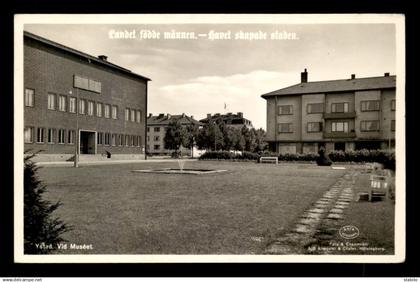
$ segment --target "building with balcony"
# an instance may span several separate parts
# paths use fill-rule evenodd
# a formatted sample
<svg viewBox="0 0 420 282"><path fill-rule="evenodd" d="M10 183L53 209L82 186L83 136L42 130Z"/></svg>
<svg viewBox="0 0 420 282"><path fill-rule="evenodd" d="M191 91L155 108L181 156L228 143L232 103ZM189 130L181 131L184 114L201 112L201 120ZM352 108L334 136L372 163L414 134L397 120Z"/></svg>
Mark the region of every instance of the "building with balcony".
<svg viewBox="0 0 420 282"><path fill-rule="evenodd" d="M209 113L208 113L206 118L200 120L201 123L205 124L220 119L224 122L226 126L231 127L237 128L241 128L245 126L249 129L253 128L252 122L244 117L242 112L238 112L237 114L230 113L224 114L217 113L213 115Z"/></svg>
<svg viewBox="0 0 420 282"><path fill-rule="evenodd" d="M72 158L77 150L81 155L101 155L110 152L112 157L145 158L147 98L147 84L150 79L109 62L105 55L95 57L28 32L24 32L24 148L33 152L41 151L38 160L68 160Z"/></svg>
<svg viewBox="0 0 420 282"><path fill-rule="evenodd" d="M170 122L176 120L180 122L181 126L185 127L189 125L194 125L199 127L202 125L199 121L195 120L193 116L188 116L183 113L179 115L164 114L162 113L158 115L154 116L150 113L147 119L147 145L146 149L148 154L153 155L169 155L173 152L165 148L164 137L165 139L166 130ZM192 155L194 157L200 154L200 151L196 148L191 149L185 148L181 146L181 155Z"/></svg>
<svg viewBox="0 0 420 282"><path fill-rule="evenodd" d="M322 145L327 151L336 150L381 149L391 148L395 146L396 77L386 73L380 77L357 78L354 74L348 79L308 82L308 73L306 69L301 74L301 83L261 95L267 101L267 140L271 150L280 153L297 153L316 152Z"/></svg>

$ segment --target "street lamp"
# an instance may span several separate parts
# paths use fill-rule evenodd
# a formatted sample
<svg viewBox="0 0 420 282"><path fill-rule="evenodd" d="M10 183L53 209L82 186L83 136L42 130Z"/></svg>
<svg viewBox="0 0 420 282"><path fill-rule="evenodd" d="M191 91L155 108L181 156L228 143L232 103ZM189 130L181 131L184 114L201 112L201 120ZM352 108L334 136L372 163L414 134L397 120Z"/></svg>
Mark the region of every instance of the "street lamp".
<svg viewBox="0 0 420 282"><path fill-rule="evenodd" d="M75 110L76 114L76 134L75 139L76 137L75 147L74 166L76 168L80 167L79 166L79 126L78 121L79 103L79 92L77 88L75 88L76 96ZM69 93L72 94L72 92L70 89Z"/></svg>

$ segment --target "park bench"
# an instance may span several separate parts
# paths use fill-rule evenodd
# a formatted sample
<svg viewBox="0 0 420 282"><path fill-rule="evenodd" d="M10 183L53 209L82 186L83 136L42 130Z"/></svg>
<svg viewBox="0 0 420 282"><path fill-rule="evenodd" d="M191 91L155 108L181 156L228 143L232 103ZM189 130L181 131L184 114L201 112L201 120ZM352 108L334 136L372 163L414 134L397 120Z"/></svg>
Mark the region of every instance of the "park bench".
<svg viewBox="0 0 420 282"><path fill-rule="evenodd" d="M369 195L369 201L372 201L372 199L382 198L386 199L388 195L388 188L389 190L388 183L388 177L385 175L371 175L370 178L371 187Z"/></svg>
<svg viewBox="0 0 420 282"><path fill-rule="evenodd" d="M278 157L260 157L260 163L267 162L276 162L274 163L278 164Z"/></svg>

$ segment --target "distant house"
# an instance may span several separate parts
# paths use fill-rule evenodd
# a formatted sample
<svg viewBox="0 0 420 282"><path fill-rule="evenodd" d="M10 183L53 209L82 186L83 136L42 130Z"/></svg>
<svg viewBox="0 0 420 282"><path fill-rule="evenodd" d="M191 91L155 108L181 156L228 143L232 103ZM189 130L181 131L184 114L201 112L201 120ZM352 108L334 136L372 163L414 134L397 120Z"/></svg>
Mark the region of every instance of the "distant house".
<svg viewBox="0 0 420 282"><path fill-rule="evenodd" d="M182 126L195 125L200 126L203 124L196 120L195 120L193 116L188 116L183 113L179 115L164 114L162 113L158 115L154 116L150 113L147 119L147 144L146 149L148 154L157 155L169 155L173 151L165 149L164 139L166 131L166 129L171 121L178 120ZM181 147L181 154L186 155L191 155L191 150L187 148ZM198 152L195 148L193 152Z"/></svg>
<svg viewBox="0 0 420 282"><path fill-rule="evenodd" d="M267 132L266 136L271 150L280 153L315 152L322 146L329 151L333 150L382 149L395 147L396 76L392 76L387 73L379 77L358 78L354 75L347 79L308 82L308 74L306 70L301 73L301 83L261 95L267 102Z"/></svg>
<svg viewBox="0 0 420 282"><path fill-rule="evenodd" d="M230 113L224 114L217 113L213 115L209 113L206 118L200 120L201 123L206 124L217 120L220 119L224 122L226 126L237 128L241 128L245 126L249 129L253 128L252 123L251 121L243 117L243 113L242 112L238 112L237 114Z"/></svg>

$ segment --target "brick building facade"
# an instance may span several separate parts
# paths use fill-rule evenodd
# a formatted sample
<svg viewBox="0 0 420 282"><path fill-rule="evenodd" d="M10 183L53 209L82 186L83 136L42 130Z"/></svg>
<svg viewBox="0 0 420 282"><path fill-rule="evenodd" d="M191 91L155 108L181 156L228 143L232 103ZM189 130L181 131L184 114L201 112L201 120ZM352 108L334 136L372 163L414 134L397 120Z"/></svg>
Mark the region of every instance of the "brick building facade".
<svg viewBox="0 0 420 282"><path fill-rule="evenodd" d="M386 149L395 146L396 76L391 76L387 73L380 77L356 78L354 74L348 79L326 81L308 82L308 74L306 70L301 75L301 83L261 95L267 102L267 139L271 150L280 153L295 153L316 152L322 145L327 151L336 150L378 149Z"/></svg>
<svg viewBox="0 0 420 282"><path fill-rule="evenodd" d="M40 155L49 156L53 159L67 160L75 154L77 139L79 135L79 154L84 155L103 154L107 151L116 156L121 155L143 158L146 142L147 84L150 79L132 72L109 62L106 56L95 57L27 32L24 32L24 135L25 149L34 152L42 150Z"/></svg>

